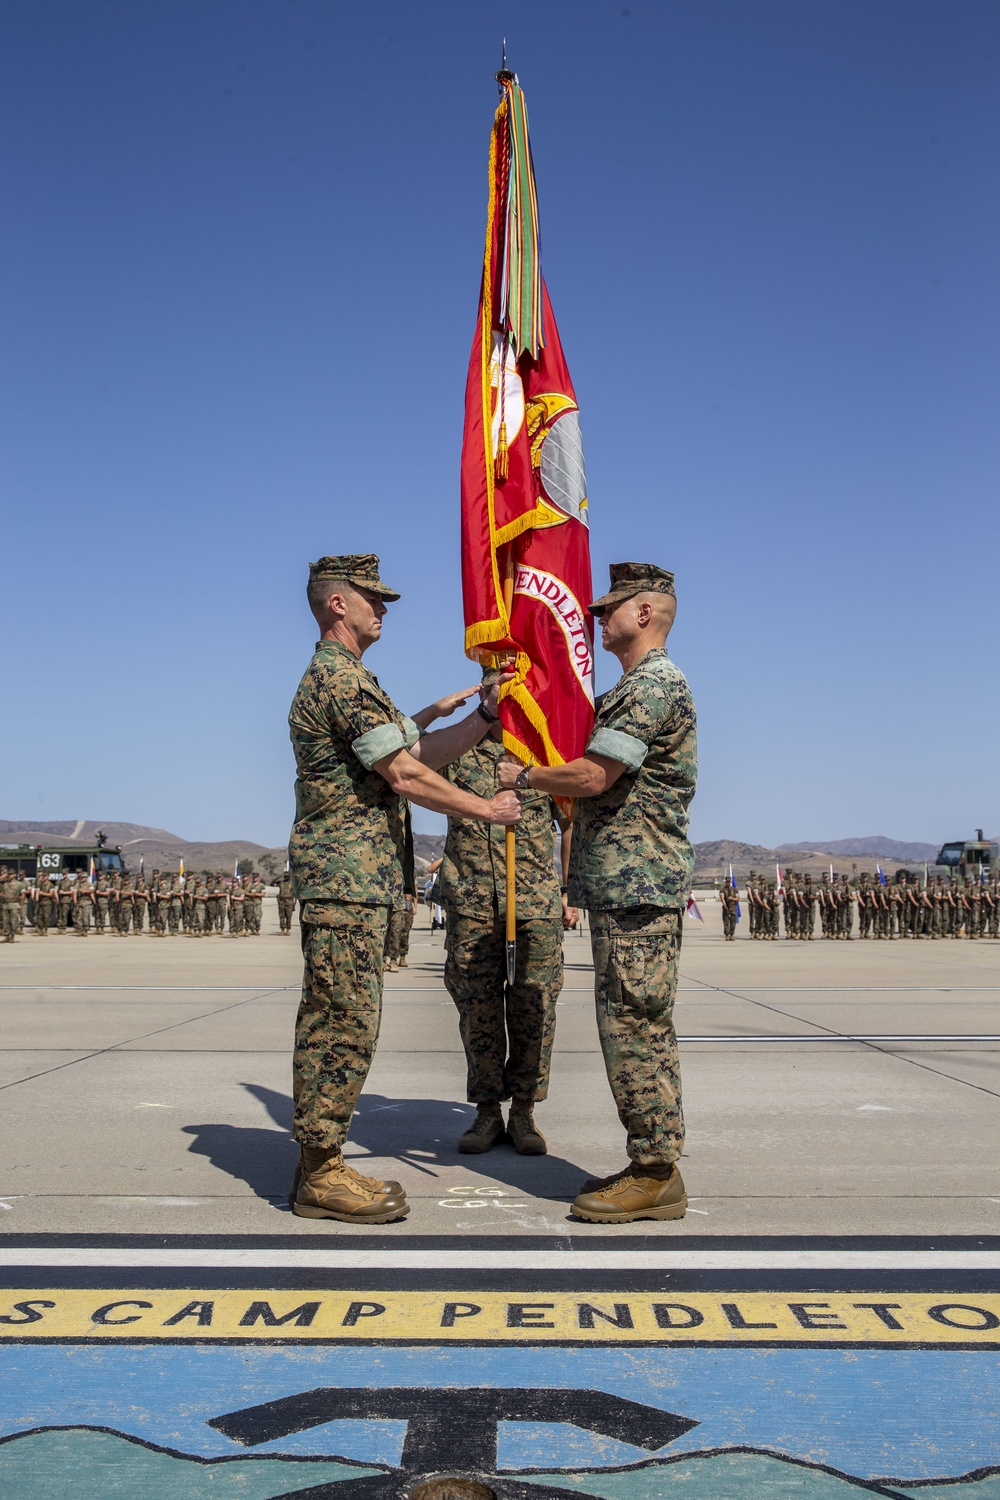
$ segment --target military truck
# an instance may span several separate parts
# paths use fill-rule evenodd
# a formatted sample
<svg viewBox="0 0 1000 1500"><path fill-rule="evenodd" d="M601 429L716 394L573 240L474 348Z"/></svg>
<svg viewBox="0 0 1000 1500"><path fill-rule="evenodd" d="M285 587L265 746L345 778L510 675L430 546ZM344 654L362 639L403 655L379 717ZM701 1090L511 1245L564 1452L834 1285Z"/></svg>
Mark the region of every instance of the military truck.
<svg viewBox="0 0 1000 1500"><path fill-rule="evenodd" d="M977 839L945 843L940 850L935 861L936 865L945 868L950 875L957 875L964 879L969 876L990 878L1000 871L1000 847L996 841L984 840L982 829L977 829Z"/></svg>
<svg viewBox="0 0 1000 1500"><path fill-rule="evenodd" d="M15 870L23 879L45 874L57 880L65 874L90 873L92 860L95 872L127 873L119 845L111 849L103 832L99 831L93 845L69 844L58 845L0 844L0 865Z"/></svg>

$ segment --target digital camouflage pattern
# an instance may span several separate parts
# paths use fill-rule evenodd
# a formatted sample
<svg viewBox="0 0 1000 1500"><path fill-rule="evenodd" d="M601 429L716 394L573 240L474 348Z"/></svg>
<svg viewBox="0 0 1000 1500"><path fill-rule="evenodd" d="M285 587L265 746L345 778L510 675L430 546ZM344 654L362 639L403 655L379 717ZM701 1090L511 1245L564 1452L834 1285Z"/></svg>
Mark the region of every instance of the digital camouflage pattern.
<svg viewBox="0 0 1000 1500"><path fill-rule="evenodd" d="M722 886L720 892L720 900L722 907L723 927L725 940L734 940L737 922L737 916L739 904L739 893L728 880Z"/></svg>
<svg viewBox="0 0 1000 1500"><path fill-rule="evenodd" d="M289 714L290 733L297 764L296 811L289 848L294 890L300 902L321 900L401 907L404 836L402 801L371 766L395 750L412 746L420 734L415 724L400 713L359 658L337 642L321 640L297 690Z"/></svg>
<svg viewBox="0 0 1000 1500"><path fill-rule="evenodd" d="M302 994L296 1021L293 1069L294 1138L304 1146L337 1149L345 1142L354 1110L372 1062L380 1028L384 945L389 914L386 906L325 901L303 904L300 914L304 969Z"/></svg>
<svg viewBox="0 0 1000 1500"><path fill-rule="evenodd" d="M277 899L279 919L279 928L282 933L290 933L295 902L292 880L290 872L283 872L273 884L277 886Z"/></svg>
<svg viewBox="0 0 1000 1500"><path fill-rule="evenodd" d="M609 565L610 588L608 593L595 601L589 607L590 614L597 616L607 608L641 592L658 592L675 596L674 574L653 564L628 562Z"/></svg>
<svg viewBox="0 0 1000 1500"><path fill-rule="evenodd" d="M254 876L245 888L245 922L248 933L255 935L260 935L263 909L263 900L267 890L260 876Z"/></svg>
<svg viewBox="0 0 1000 1500"><path fill-rule="evenodd" d="M72 918L74 899L74 888L73 883L68 874L64 874L57 887L57 931L64 934Z"/></svg>
<svg viewBox="0 0 1000 1500"><path fill-rule="evenodd" d="M467 1098L474 1103L496 1103L512 1097L526 1104L546 1098L555 1027L555 1005L563 982L561 893L554 863L554 820L566 824L552 799L545 793L530 790L522 794L522 819L515 829L517 948L514 986L505 985L505 828L450 817L440 876L441 900L448 912L445 983L458 1009L460 1032L467 1059ZM491 799L497 791L497 765L505 749L489 735L441 772L455 785L476 796Z"/></svg>
<svg viewBox="0 0 1000 1500"><path fill-rule="evenodd" d="M577 799L569 878L569 901L593 912L635 907L681 908L687 903L694 863L694 851L688 839L689 809L697 778L696 713L687 680L661 647L652 650L597 702L595 724L587 750L621 761L627 768L611 788L598 797Z"/></svg>
<svg viewBox="0 0 1000 1500"><path fill-rule="evenodd" d="M74 931L76 935L89 935L94 902L94 896L93 889L85 877L80 877L76 888L72 917Z"/></svg>
<svg viewBox="0 0 1000 1500"><path fill-rule="evenodd" d="M376 554L354 554L337 556L326 556L309 565L310 580L328 579L332 582L339 580L346 581L375 593L385 601L397 601L402 596L382 581L379 575L380 560Z"/></svg>
<svg viewBox="0 0 1000 1500"><path fill-rule="evenodd" d="M459 1026L467 1063L467 1100L476 1103L490 1103L510 1099L527 1103L546 1099L556 1022L556 1002L563 983L562 919L518 920L515 980L513 986L506 986L504 912L491 913L487 919L448 911L444 981L459 1013Z"/></svg>
<svg viewBox="0 0 1000 1500"><path fill-rule="evenodd" d="M16 877L5 879L0 886L0 914L2 914L2 929L4 941L14 943L21 927L21 911L27 889L26 883Z"/></svg>
<svg viewBox="0 0 1000 1500"><path fill-rule="evenodd" d="M505 827L450 817L439 881L441 903L451 912L491 920L494 912L505 908L506 852ZM561 919L561 895L554 863L553 820L564 822L553 800L545 793L530 790L522 794L522 819L514 828L517 889L516 915L519 921L534 918ZM442 770L440 774L461 789L489 801L498 792L497 765L505 752L502 745L489 736Z"/></svg>
<svg viewBox="0 0 1000 1500"><path fill-rule="evenodd" d="M407 897L407 907L392 910L387 932L385 954L386 958L396 962L408 956L410 935L415 915L412 897Z"/></svg>
<svg viewBox="0 0 1000 1500"><path fill-rule="evenodd" d="M48 880L40 881L36 891L34 925L36 934L40 936L47 936L53 920L57 899L55 891Z"/></svg>
<svg viewBox="0 0 1000 1500"><path fill-rule="evenodd" d="M682 913L653 905L611 912L593 911L591 921L598 1029L608 1078L620 1119L627 1132L628 1156L641 1166L663 1165L680 1159L684 1136L679 1058L673 1019L682 931Z"/></svg>

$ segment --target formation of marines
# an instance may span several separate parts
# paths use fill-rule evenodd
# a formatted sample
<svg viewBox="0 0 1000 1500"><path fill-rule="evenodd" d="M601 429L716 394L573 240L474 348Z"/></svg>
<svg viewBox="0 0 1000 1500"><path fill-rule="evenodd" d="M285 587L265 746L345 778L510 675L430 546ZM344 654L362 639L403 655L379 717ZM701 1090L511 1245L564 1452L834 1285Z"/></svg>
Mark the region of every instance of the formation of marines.
<svg viewBox="0 0 1000 1500"><path fill-rule="evenodd" d="M748 910L750 939L777 940L783 920L785 939L810 941L817 937L828 940L967 939L1000 939L1000 875L954 879L939 875L925 881L919 875L902 872L890 882L864 872L859 878L825 873L817 882L810 875L787 871L779 891L778 882L751 871L742 897L729 880L722 885L719 893L723 908L724 937L730 941L735 939L737 902L744 900Z"/></svg>
<svg viewBox="0 0 1000 1500"><path fill-rule="evenodd" d="M266 884L260 875L232 879L207 873L200 876L165 875L155 870L150 881L117 872L100 872L92 882L85 872L54 879L41 873L28 881L0 866L0 907L3 913L4 940L12 943L23 930L29 912L36 937L73 932L78 936L111 934L121 936L149 934L154 937L182 936L203 937L226 932L235 937L260 935ZM290 934L295 901L290 875L284 874L276 880L280 932Z"/></svg>

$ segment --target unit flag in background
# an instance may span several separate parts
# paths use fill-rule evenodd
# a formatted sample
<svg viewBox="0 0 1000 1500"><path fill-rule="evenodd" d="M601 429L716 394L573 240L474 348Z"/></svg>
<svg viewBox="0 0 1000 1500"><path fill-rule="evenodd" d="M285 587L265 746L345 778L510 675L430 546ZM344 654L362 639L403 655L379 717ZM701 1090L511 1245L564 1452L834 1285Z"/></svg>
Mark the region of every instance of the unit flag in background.
<svg viewBox="0 0 1000 1500"><path fill-rule="evenodd" d="M497 74L502 93L490 140L489 205L479 317L467 382L461 475L463 586L466 654L489 665L515 658L516 677L503 691L501 706L505 747L527 763L558 765L582 755L593 724L592 596L586 487L578 407L539 263L538 213L523 94L513 73Z"/></svg>

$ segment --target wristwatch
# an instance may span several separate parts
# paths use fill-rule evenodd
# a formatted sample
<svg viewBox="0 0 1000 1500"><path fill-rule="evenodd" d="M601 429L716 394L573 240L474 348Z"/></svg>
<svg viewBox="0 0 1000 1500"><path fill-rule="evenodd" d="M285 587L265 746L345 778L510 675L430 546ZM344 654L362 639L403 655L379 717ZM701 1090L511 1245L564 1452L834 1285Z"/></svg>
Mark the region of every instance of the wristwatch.
<svg viewBox="0 0 1000 1500"><path fill-rule="evenodd" d="M499 719L499 715L491 715L487 710L483 702L481 700L477 705L476 712L489 724L497 723Z"/></svg>
<svg viewBox="0 0 1000 1500"><path fill-rule="evenodd" d="M525 766L518 774L515 780L514 786L516 790L530 790L530 766Z"/></svg>

